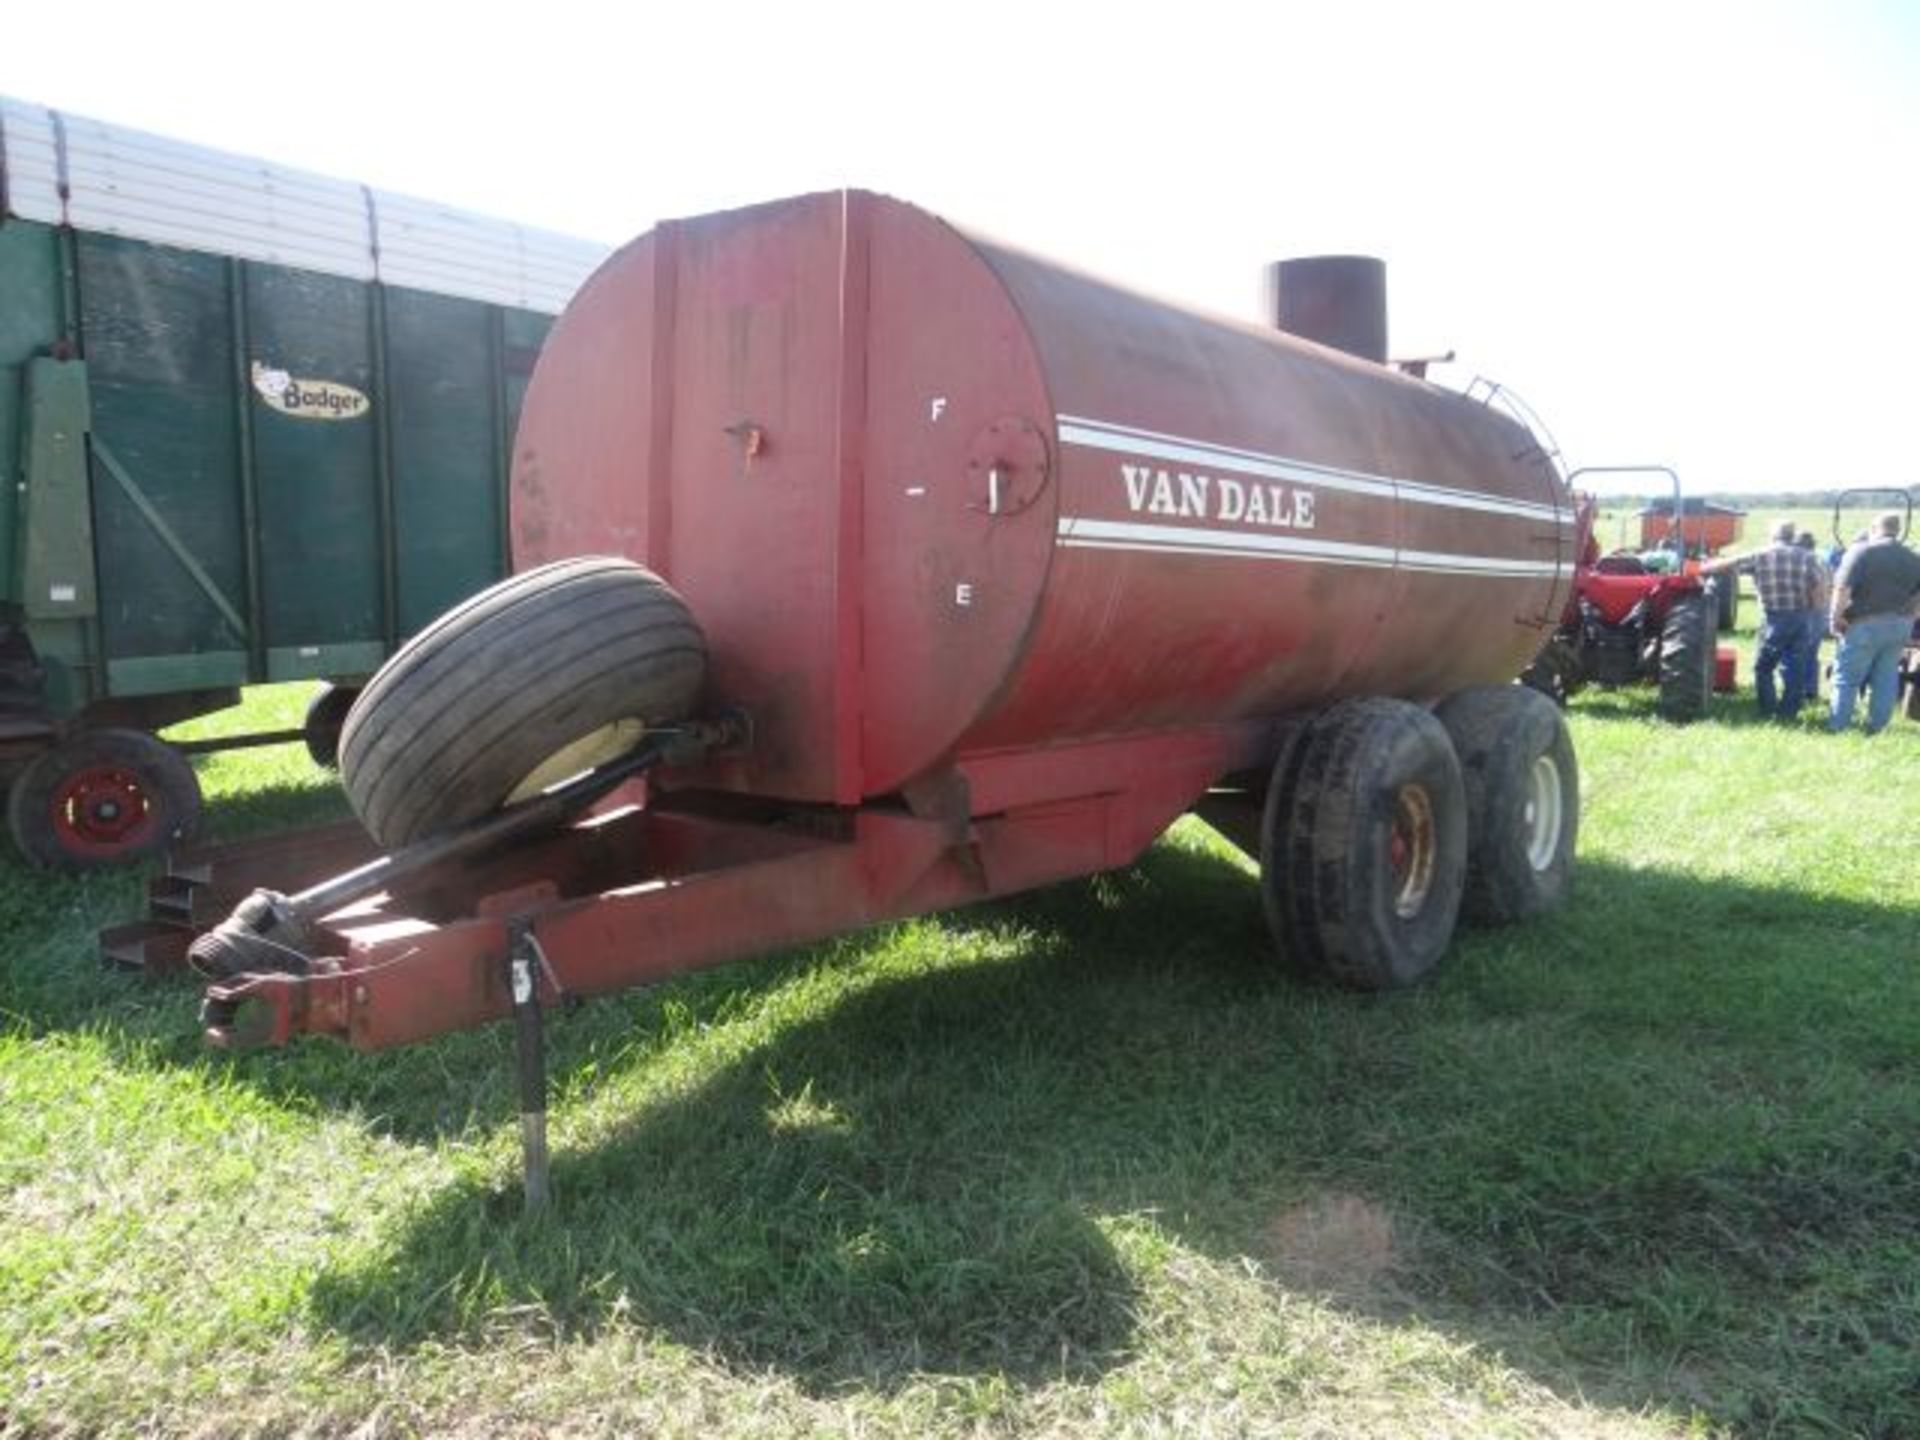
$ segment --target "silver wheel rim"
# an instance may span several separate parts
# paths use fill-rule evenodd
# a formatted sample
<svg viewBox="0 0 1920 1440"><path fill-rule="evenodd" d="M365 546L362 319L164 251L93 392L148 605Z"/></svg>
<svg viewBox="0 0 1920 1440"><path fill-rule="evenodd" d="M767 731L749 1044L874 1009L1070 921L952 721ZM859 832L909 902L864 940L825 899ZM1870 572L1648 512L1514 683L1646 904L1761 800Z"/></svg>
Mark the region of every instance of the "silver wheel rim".
<svg viewBox="0 0 1920 1440"><path fill-rule="evenodd" d="M1543 872L1553 864L1559 848L1563 821L1561 778L1557 764L1551 755L1540 755L1530 767L1527 793L1522 816L1525 833L1528 864L1536 872Z"/></svg>

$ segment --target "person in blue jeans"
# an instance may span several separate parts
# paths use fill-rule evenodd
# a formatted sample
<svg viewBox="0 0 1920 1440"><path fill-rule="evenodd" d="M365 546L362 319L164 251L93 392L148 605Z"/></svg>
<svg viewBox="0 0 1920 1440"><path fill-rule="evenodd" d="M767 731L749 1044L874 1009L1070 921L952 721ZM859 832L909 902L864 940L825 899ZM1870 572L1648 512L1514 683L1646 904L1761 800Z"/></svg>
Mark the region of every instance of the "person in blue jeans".
<svg viewBox="0 0 1920 1440"><path fill-rule="evenodd" d="M1805 702L1815 703L1820 699L1821 648L1828 635L1828 615L1831 571L1837 560L1821 563L1821 583L1812 604L1813 616L1810 640L1800 655L1801 667L1798 690ZM1795 545L1820 559L1816 539L1811 531L1801 528L1796 536Z"/></svg>
<svg viewBox="0 0 1920 1440"><path fill-rule="evenodd" d="M1890 722L1897 697L1899 658L1911 637L1916 609L1920 609L1920 557L1900 542L1902 518L1897 511L1877 515L1865 541L1850 548L1833 581L1830 625L1839 638L1829 728L1837 733L1850 727L1857 696L1863 687L1868 691L1866 733L1875 735Z"/></svg>
<svg viewBox="0 0 1920 1440"><path fill-rule="evenodd" d="M1816 606L1825 593L1826 575L1815 553L1797 546L1798 525L1784 518L1773 526L1770 547L1747 557L1711 561L1701 567L1705 576L1737 569L1752 576L1764 613L1755 665L1755 690L1761 717L1794 720L1804 700L1820 619Z"/></svg>

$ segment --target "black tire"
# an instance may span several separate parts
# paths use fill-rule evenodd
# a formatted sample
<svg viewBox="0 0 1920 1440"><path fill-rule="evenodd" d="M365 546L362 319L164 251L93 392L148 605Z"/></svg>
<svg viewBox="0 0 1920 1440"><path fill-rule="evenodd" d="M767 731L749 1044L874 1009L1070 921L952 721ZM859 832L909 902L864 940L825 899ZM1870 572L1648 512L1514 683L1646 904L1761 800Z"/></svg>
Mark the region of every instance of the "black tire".
<svg viewBox="0 0 1920 1440"><path fill-rule="evenodd" d="M1715 596L1717 629L1719 633L1732 632L1736 627L1738 618L1740 585L1737 572L1722 572L1711 577L1711 587Z"/></svg>
<svg viewBox="0 0 1920 1440"><path fill-rule="evenodd" d="M22 855L34 864L63 869L88 869L139 861L192 834L201 813L201 790L190 763L174 749L147 732L128 729L101 729L81 732L35 758L15 778L7 793L9 832Z"/></svg>
<svg viewBox="0 0 1920 1440"><path fill-rule="evenodd" d="M1565 721L1558 708L1524 686L1479 687L1449 696L1434 712L1450 737L1461 768L1467 804L1468 860L1462 906L1462 918L1479 925L1507 924L1549 912L1564 903L1571 886L1579 816L1578 766Z"/></svg>
<svg viewBox="0 0 1920 1440"><path fill-rule="evenodd" d="M339 753L343 785L358 817L379 843L392 849L495 812L559 755L578 760L575 771L614 757L594 748L611 727L635 721L614 748L629 748L642 726L669 723L690 713L705 677L704 639L681 598L658 576L623 558L583 557L550 564L503 580L444 615L397 652L366 685L344 724Z"/></svg>
<svg viewBox="0 0 1920 1440"><path fill-rule="evenodd" d="M1578 654L1565 640L1556 635L1550 639L1519 678L1522 684L1542 694L1563 708L1585 683Z"/></svg>
<svg viewBox="0 0 1920 1440"><path fill-rule="evenodd" d="M1657 710L1664 719L1685 723L1704 715L1712 693L1715 661L1714 634L1706 595L1689 594L1673 602L1663 623L1660 642Z"/></svg>
<svg viewBox="0 0 1920 1440"><path fill-rule="evenodd" d="M311 699L305 715L303 730L304 744L313 762L323 769L338 769L341 733L346 719L360 692L354 688L324 683Z"/></svg>
<svg viewBox="0 0 1920 1440"><path fill-rule="evenodd" d="M1359 989L1379 990L1412 985L1434 968L1451 941L1462 895L1467 853L1466 800L1459 767L1445 730L1433 716L1416 705L1385 698L1344 701L1315 718L1274 770L1262 823L1261 889L1270 928L1283 959L1301 972Z"/></svg>

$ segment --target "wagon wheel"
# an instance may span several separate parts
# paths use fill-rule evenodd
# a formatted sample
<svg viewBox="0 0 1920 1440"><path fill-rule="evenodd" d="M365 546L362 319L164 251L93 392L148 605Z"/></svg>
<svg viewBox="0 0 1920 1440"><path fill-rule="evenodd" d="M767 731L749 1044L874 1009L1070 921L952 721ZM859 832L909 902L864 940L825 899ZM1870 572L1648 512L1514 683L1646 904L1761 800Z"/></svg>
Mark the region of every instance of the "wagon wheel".
<svg viewBox="0 0 1920 1440"><path fill-rule="evenodd" d="M144 858L192 832L199 818L202 796L192 767L178 752L147 732L123 729L86 730L35 758L15 779L8 794L8 823L15 844L26 858L40 865L73 869L119 864Z"/></svg>
<svg viewBox="0 0 1920 1440"><path fill-rule="evenodd" d="M1434 712L1452 740L1462 771L1468 810L1468 865L1462 913L1469 921L1485 924L1509 923L1553 910L1563 903L1570 888L1579 815L1578 772L1570 735L1559 709L1523 685L1477 687L1449 696Z"/></svg>
<svg viewBox="0 0 1920 1440"><path fill-rule="evenodd" d="M1344 702L1316 717L1273 772L1262 822L1261 888L1270 926L1282 957L1298 969L1359 989L1385 989L1414 984L1438 962L1450 942L1461 901L1467 854L1467 809L1460 769L1445 729L1424 709L1400 700L1369 699Z"/></svg>
<svg viewBox="0 0 1920 1440"><path fill-rule="evenodd" d="M1565 640L1556 636L1548 641L1520 678L1522 684L1542 694L1562 708L1584 683L1579 655Z"/></svg>
<svg viewBox="0 0 1920 1440"><path fill-rule="evenodd" d="M303 740L310 757L317 766L326 769L337 769L341 733L345 720L360 692L356 687L328 684L323 684L308 703L303 725Z"/></svg>

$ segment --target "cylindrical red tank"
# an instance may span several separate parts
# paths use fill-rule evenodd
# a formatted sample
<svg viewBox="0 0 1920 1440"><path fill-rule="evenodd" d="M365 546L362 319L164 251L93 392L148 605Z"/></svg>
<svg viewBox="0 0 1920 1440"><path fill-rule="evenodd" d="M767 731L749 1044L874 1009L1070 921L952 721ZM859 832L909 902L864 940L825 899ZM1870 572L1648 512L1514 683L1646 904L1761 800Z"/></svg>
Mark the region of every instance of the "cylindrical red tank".
<svg viewBox="0 0 1920 1440"><path fill-rule="evenodd" d="M546 341L520 420L510 511L516 567L582 553L624 553L658 570L683 593L708 635L714 697L752 712L755 744L719 781L782 799L850 802L891 791L957 755L1306 710L1358 693L1428 699L1518 674L1562 611L1573 558L1570 496L1525 430L1463 396L1283 334L1178 308L959 230L902 202L857 192L819 195L661 226L616 253L581 291Z"/></svg>

